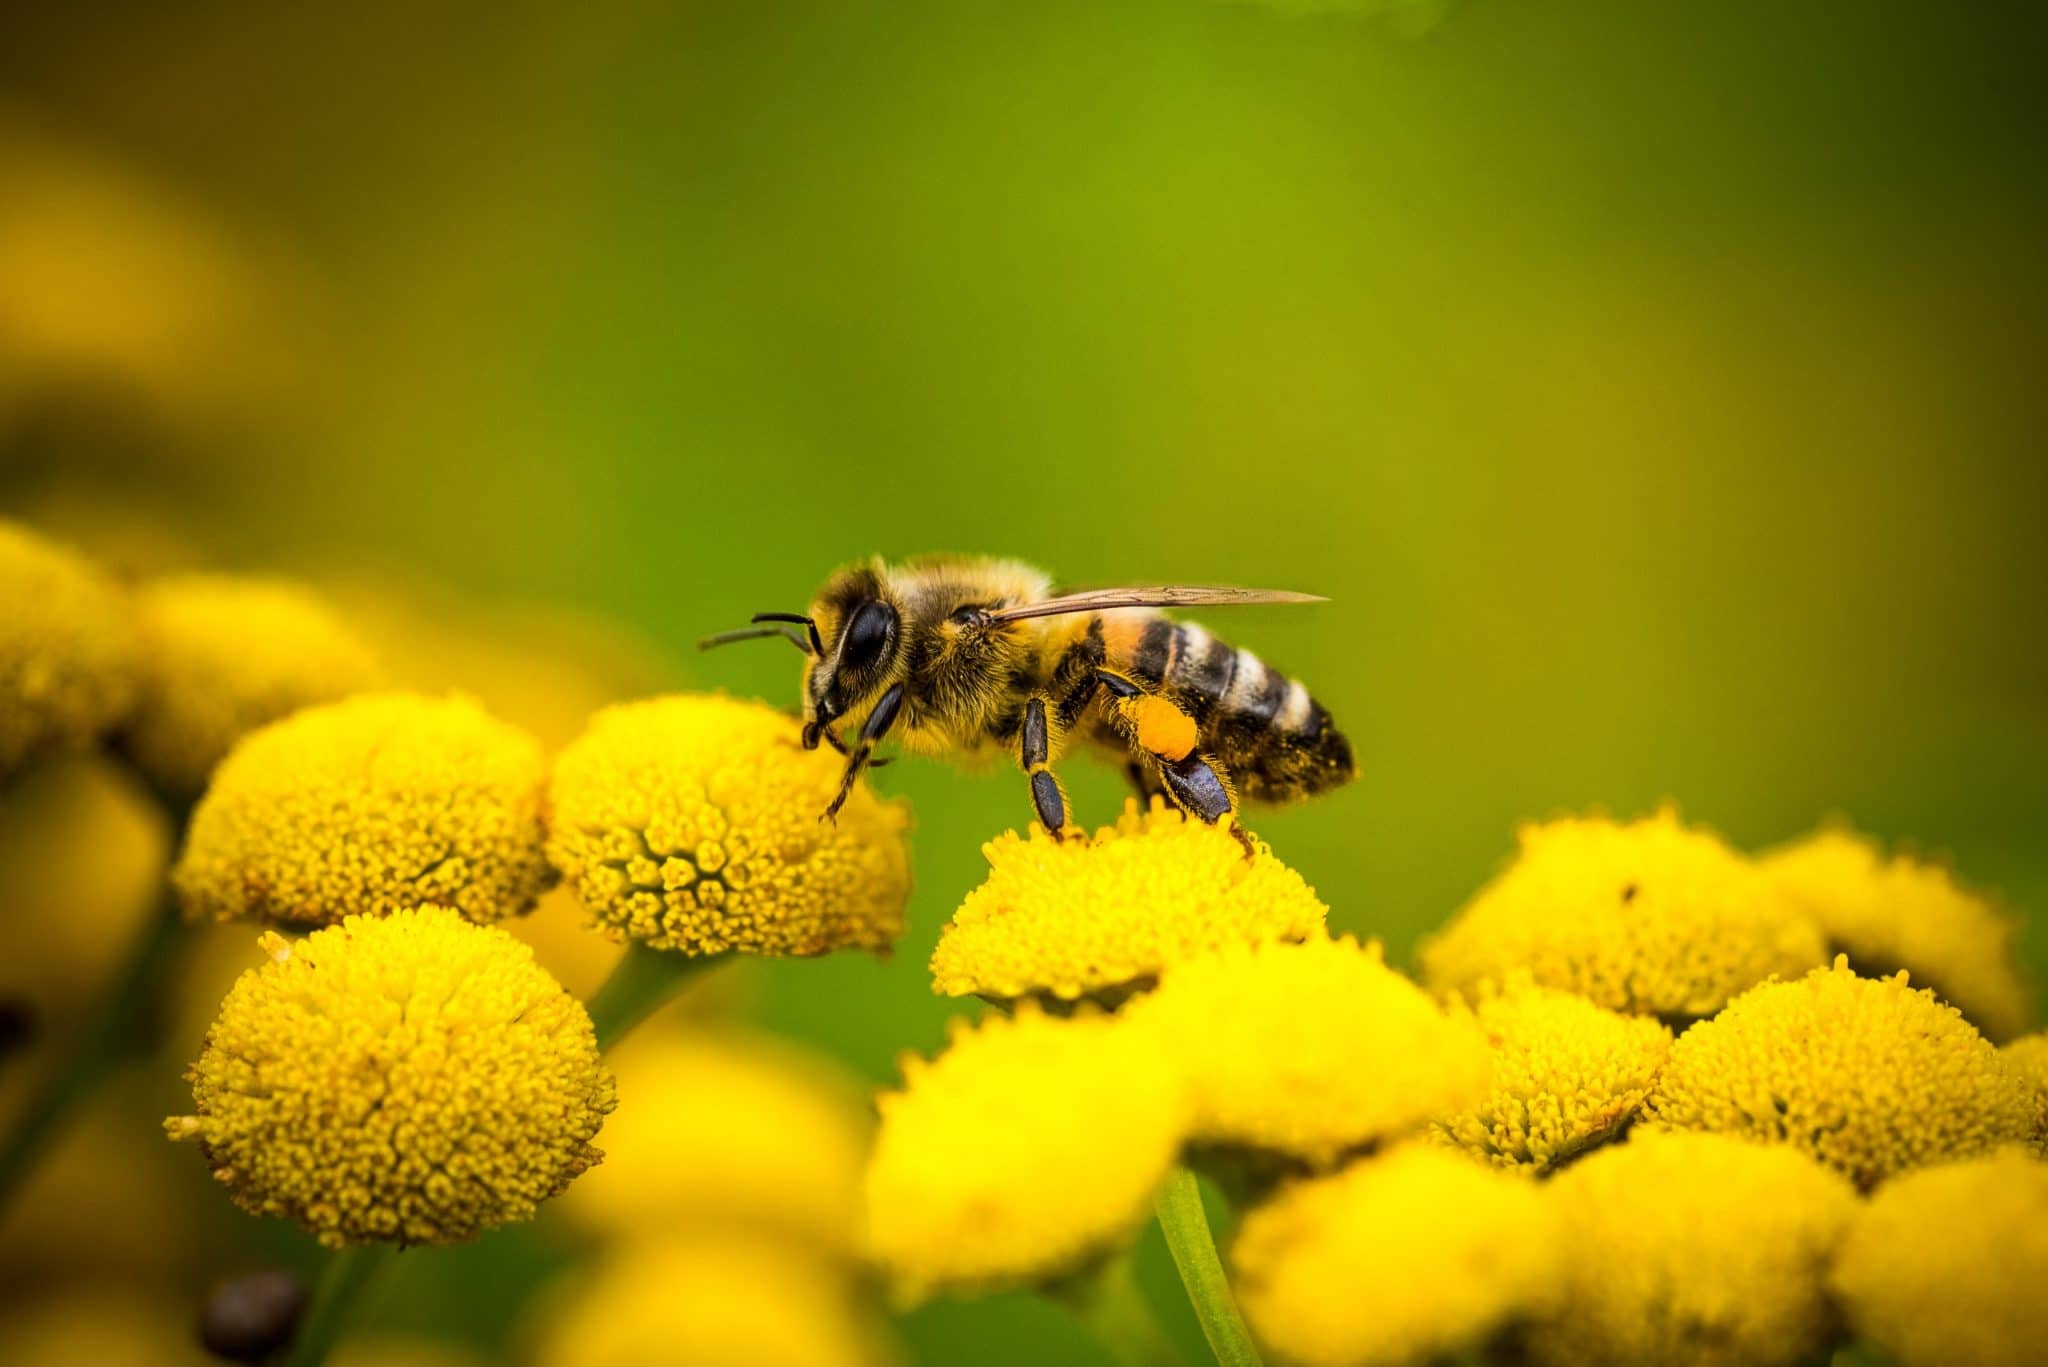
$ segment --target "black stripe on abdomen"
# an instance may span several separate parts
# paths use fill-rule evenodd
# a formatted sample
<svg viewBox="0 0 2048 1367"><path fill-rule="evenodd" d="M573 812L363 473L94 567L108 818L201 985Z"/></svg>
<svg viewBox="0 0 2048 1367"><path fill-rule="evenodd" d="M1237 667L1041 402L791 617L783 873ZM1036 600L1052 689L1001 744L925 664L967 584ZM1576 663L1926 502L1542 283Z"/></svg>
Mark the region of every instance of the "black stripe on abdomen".
<svg viewBox="0 0 2048 1367"><path fill-rule="evenodd" d="M1146 624L1131 663L1131 676L1146 687L1157 687L1166 675L1170 652L1179 628L1173 623L1163 618L1154 618Z"/></svg>
<svg viewBox="0 0 2048 1367"><path fill-rule="evenodd" d="M1180 648L1176 653L1169 683L1186 698L1190 714L1199 722L1213 712L1230 691L1238 668L1238 651L1195 625L1178 627Z"/></svg>

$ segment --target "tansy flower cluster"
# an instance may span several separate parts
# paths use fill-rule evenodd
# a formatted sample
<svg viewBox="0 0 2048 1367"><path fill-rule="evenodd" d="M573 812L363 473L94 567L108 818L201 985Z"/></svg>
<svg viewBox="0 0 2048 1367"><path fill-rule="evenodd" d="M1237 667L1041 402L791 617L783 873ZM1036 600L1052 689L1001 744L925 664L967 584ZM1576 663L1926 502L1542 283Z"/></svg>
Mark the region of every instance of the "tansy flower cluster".
<svg viewBox="0 0 2048 1367"><path fill-rule="evenodd" d="M2000 1179L2029 1194L2048 1113L2048 1050L2035 1035L1996 1049L1957 1002L1914 983L1921 968L1979 988L1970 1001L2008 1033L2032 1021L2017 973L2004 935L1913 866L1871 893L1868 867L1842 866L1866 923L1888 923L1887 976L1858 974L1844 925L1814 910L1834 885L1806 866L1796 895L1783 856L1755 860L1667 809L1648 819L1568 818L1523 830L1519 853L1422 951L1428 993L1387 966L1378 947L1323 932L1321 904L1259 844L1248 860L1227 836L1154 807L1084 841L1005 836L985 847L991 871L945 931L932 964L935 989L997 1004L934 1059L908 1058L900 1089L887 1093L866 1189L868 1248L906 1299L1026 1284L1063 1297L1116 1259L1155 1197L1171 1243L1175 1161L1212 1173L1243 1210L1224 1260L1248 1330L1278 1359L1311 1367L1363 1367L1477 1357L1540 1363L1805 1364L1859 1330L1912 1367L1954 1342L1960 1361L2009 1362L2041 1332L2033 1302L1987 1260L2007 1246L2038 1279L2048 1259L2021 1231L2038 1213L1977 1215L1921 1255L1893 1231ZM1945 1288L1957 1297L1916 1340L1916 1314ZM1227 1339L1228 1314L1203 1319Z"/></svg>

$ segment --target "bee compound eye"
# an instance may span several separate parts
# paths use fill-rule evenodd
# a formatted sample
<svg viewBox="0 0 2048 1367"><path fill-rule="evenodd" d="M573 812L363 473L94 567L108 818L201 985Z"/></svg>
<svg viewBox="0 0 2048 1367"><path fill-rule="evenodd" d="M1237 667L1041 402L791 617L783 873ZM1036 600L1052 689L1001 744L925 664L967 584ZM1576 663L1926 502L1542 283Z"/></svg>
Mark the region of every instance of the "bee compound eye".
<svg viewBox="0 0 2048 1367"><path fill-rule="evenodd" d="M879 659L896 625L896 613L887 604L872 600L860 605L846 625L840 660L841 670L860 670L869 667Z"/></svg>

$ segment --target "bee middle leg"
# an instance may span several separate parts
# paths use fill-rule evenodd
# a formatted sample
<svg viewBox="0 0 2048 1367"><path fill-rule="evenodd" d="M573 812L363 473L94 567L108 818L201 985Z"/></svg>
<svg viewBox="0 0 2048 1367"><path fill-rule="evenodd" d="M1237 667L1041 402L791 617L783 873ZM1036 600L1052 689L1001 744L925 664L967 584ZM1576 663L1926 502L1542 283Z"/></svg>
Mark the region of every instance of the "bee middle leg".
<svg viewBox="0 0 2048 1367"><path fill-rule="evenodd" d="M1132 765L1156 774L1160 791L1179 809L1212 826L1227 815L1238 816L1234 794L1220 765L1199 753L1199 731L1194 719L1163 695L1149 692L1135 682L1110 670L1097 670L1097 676L1111 696L1111 724L1142 757ZM1238 818L1228 827L1250 858L1255 847Z"/></svg>
<svg viewBox="0 0 2048 1367"><path fill-rule="evenodd" d="M1041 825L1056 838L1065 838L1067 821L1067 803L1064 791L1049 766L1053 737L1052 726L1048 716L1048 698L1043 694L1035 694L1027 701L1019 737L1019 762L1029 781L1034 806Z"/></svg>

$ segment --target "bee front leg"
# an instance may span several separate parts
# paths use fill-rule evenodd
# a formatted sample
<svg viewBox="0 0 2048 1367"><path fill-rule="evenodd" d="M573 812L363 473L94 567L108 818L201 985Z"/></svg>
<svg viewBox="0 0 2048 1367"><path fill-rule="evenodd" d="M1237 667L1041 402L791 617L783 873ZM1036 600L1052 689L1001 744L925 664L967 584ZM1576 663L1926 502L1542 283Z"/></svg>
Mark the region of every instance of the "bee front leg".
<svg viewBox="0 0 2048 1367"><path fill-rule="evenodd" d="M1199 729L1193 718L1166 697L1149 692L1130 679L1108 670L1097 670L1098 677L1111 696L1110 714L1113 725L1156 771L1166 797L1179 809L1211 826L1238 812L1235 797L1222 766L1198 751ZM1250 858L1256 848L1236 818L1228 828Z"/></svg>
<svg viewBox="0 0 2048 1367"><path fill-rule="evenodd" d="M1035 694L1027 701L1019 737L1019 763L1028 777L1033 802L1041 825L1057 839L1066 836L1067 806L1064 791L1049 766L1053 736L1048 716L1048 698L1042 694Z"/></svg>

